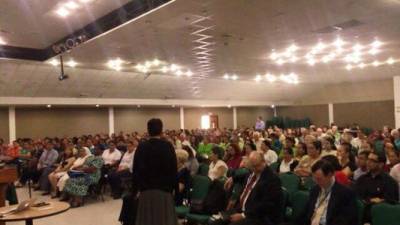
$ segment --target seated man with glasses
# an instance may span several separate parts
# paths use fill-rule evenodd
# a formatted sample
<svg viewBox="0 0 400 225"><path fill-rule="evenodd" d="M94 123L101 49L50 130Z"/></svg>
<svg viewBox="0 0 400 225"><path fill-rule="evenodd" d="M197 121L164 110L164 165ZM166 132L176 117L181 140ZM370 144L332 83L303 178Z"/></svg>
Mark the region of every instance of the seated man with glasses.
<svg viewBox="0 0 400 225"><path fill-rule="evenodd" d="M383 202L390 203L397 203L399 200L398 184L390 175L384 172L384 166L386 162L386 157L384 154L380 154L376 152L371 152L368 156L367 163L368 173L359 177L355 185L355 189L357 193L360 198L366 205L364 217L364 222L371 222L371 205Z"/></svg>

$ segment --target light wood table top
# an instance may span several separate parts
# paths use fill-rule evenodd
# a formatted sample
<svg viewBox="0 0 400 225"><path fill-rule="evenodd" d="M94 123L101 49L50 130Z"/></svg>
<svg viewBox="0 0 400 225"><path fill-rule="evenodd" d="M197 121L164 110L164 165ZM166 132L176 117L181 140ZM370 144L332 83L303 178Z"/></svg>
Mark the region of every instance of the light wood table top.
<svg viewBox="0 0 400 225"><path fill-rule="evenodd" d="M32 207L24 211L12 214L7 215L3 217L0 217L0 221L4 222L15 221L20 221L25 220L25 221L47 217L55 215L62 213L66 211L70 208L69 204L64 202L52 201L49 205L40 207ZM12 205L14 206L9 206L0 208L0 214L3 212L13 209L17 207L17 205Z"/></svg>

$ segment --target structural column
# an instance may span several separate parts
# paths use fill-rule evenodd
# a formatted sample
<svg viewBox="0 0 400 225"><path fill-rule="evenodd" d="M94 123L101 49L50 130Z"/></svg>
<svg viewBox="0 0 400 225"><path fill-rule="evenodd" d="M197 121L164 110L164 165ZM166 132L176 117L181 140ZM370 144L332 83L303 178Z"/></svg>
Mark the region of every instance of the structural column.
<svg viewBox="0 0 400 225"><path fill-rule="evenodd" d="M114 109L113 107L109 107L109 133L110 136L115 133L114 122Z"/></svg>
<svg viewBox="0 0 400 225"><path fill-rule="evenodd" d="M182 129L183 131L184 127L184 108L182 105L180 108L180 129Z"/></svg>
<svg viewBox="0 0 400 225"><path fill-rule="evenodd" d="M395 76L394 78L393 76L394 92L394 102L395 124L396 128L400 128L400 76Z"/></svg>
<svg viewBox="0 0 400 225"><path fill-rule="evenodd" d="M9 109L9 142L12 143L15 139L16 141L16 125L15 112L15 108L14 106L10 106Z"/></svg>
<svg viewBox="0 0 400 225"><path fill-rule="evenodd" d="M235 107L233 107L233 129L237 129L237 108Z"/></svg>
<svg viewBox="0 0 400 225"><path fill-rule="evenodd" d="M331 103L328 104L329 121L329 125L331 125L333 122L334 124L334 117L333 104Z"/></svg>

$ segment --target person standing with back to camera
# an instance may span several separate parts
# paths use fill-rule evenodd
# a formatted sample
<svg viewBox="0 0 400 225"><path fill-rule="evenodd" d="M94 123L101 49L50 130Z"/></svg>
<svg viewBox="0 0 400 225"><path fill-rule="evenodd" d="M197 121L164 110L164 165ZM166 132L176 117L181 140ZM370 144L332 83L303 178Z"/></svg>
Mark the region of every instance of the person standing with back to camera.
<svg viewBox="0 0 400 225"><path fill-rule="evenodd" d="M133 165L133 176L134 192L138 193L138 203L136 219L136 225L177 225L177 220L172 193L174 189L177 175L177 161L174 148L171 143L161 138L163 126L161 119L153 119L148 120L147 127L149 135L149 139L140 143L135 154Z"/></svg>

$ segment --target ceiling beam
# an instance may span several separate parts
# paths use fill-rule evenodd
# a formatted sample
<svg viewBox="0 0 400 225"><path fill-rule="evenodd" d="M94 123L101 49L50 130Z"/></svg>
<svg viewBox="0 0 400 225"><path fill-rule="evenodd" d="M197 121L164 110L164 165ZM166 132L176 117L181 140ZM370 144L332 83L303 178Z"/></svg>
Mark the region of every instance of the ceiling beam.
<svg viewBox="0 0 400 225"><path fill-rule="evenodd" d="M47 104L58 106L92 106L98 104L104 106L134 106L138 105L145 106L173 106L200 107L228 107L251 106L292 105L292 102L282 102L260 101L251 101L229 100L206 100L184 99L136 99L114 98L64 98L42 97L0 97L0 105L5 106L28 106L49 105Z"/></svg>

